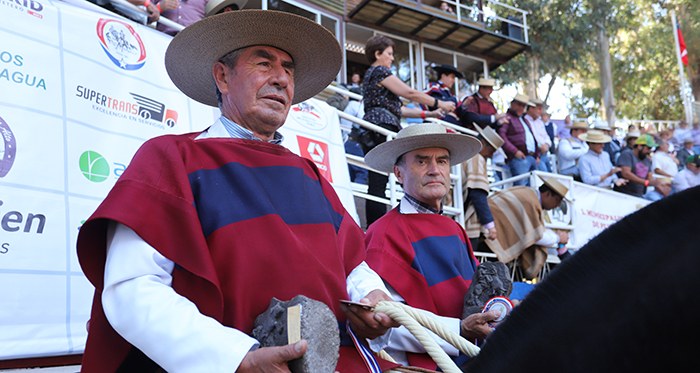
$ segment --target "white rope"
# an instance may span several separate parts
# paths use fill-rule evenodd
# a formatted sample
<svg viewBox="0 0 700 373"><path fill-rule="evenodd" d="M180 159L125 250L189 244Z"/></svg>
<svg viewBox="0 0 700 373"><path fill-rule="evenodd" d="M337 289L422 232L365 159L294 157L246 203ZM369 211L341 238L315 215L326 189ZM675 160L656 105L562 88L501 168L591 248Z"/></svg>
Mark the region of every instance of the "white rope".
<svg viewBox="0 0 700 373"><path fill-rule="evenodd" d="M429 334L425 331L424 327L429 329L464 353L471 357L475 356L479 353L480 349L465 339L450 330L439 322L423 313L428 311L418 311L406 305L396 302L380 301L375 307L375 312L385 313L394 320L408 329L425 349L431 357L445 373L461 373L461 371L452 360Z"/></svg>

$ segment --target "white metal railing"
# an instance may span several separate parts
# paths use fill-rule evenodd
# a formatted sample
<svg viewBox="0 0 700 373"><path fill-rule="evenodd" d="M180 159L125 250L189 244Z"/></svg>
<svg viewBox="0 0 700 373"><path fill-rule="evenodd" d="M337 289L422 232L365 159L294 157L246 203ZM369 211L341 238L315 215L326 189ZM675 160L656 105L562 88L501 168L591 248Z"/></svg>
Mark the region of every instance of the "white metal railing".
<svg viewBox="0 0 700 373"><path fill-rule="evenodd" d="M455 15L459 23L463 20L485 23L483 20L488 18L516 26L523 30L524 43L529 43L529 36L528 38L529 28L527 25L527 14L530 12L493 0L484 0L484 3L488 2L490 6L485 6L486 10L479 8L476 4L470 5L461 3L460 0L443 0L442 2L446 3L453 7L456 10ZM520 13L522 22L519 22L498 16L496 11L498 8L502 8L511 10ZM474 15L472 16L464 16L463 13Z"/></svg>
<svg viewBox="0 0 700 373"><path fill-rule="evenodd" d="M137 14L147 17L149 13L144 9L129 2L125 0L110 0L110 2ZM185 26L179 24L162 16L156 21L168 27L175 29L179 31L185 28Z"/></svg>

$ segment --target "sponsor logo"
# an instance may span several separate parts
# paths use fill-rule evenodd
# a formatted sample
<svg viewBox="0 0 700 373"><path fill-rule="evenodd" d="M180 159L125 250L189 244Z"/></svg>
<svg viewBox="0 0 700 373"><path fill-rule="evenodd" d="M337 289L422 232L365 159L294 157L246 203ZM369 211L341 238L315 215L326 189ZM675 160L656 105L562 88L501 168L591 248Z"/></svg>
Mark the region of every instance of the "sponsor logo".
<svg viewBox="0 0 700 373"><path fill-rule="evenodd" d="M11 233L15 232L20 233L30 233L42 234L46 225L46 216L43 214L22 212L14 210L7 211L2 208L4 202L0 199L0 230ZM16 247L12 247L10 242L0 242L0 254L7 254L12 249ZM3 235L2 238L7 238L7 235Z"/></svg>
<svg viewBox="0 0 700 373"><path fill-rule="evenodd" d="M82 153L79 159L79 167L82 174L90 181L98 183L105 181L109 176L112 171L115 179L120 177L126 168L127 166L121 163L113 163L111 168L108 161L100 154L91 150L89 150Z"/></svg>
<svg viewBox="0 0 700 373"><path fill-rule="evenodd" d="M16 139L8 124L0 116L0 138L2 139L3 145L0 149L0 179L8 174L14 162L16 153Z"/></svg>
<svg viewBox="0 0 700 373"><path fill-rule="evenodd" d="M112 97L86 87L79 85L76 88L76 96L92 102L92 109L107 115L125 119L156 127L161 129L172 128L177 124L178 114L176 111L167 109L163 103L148 97L134 93L130 93L131 98L123 97L123 99Z"/></svg>
<svg viewBox="0 0 700 373"><path fill-rule="evenodd" d="M97 34L100 44L107 55L114 64L120 68L126 70L138 70L146 63L146 51L143 42L138 34L131 25L121 21L105 19L100 19L97 24Z"/></svg>
<svg viewBox="0 0 700 373"><path fill-rule="evenodd" d="M326 127L328 122L324 113L314 106L307 102L301 102L301 103L294 105L291 110L290 116L302 125L313 130L320 130Z"/></svg>
<svg viewBox="0 0 700 373"><path fill-rule="evenodd" d="M314 163L320 171L321 175L325 177L329 182L333 182L330 166L328 146L326 143L300 136L297 136L301 156L314 162Z"/></svg>
<svg viewBox="0 0 700 373"><path fill-rule="evenodd" d="M0 54L0 83L4 80L9 83L13 83L46 90L46 84L45 80L34 75L24 73L16 69L24 65L24 58L20 55L14 55L7 51L2 51Z"/></svg>
<svg viewBox="0 0 700 373"><path fill-rule="evenodd" d="M31 15L40 19L43 19L41 12L44 8L40 2L33 0L0 0L0 5L7 7L7 8L14 9L21 12L25 12Z"/></svg>

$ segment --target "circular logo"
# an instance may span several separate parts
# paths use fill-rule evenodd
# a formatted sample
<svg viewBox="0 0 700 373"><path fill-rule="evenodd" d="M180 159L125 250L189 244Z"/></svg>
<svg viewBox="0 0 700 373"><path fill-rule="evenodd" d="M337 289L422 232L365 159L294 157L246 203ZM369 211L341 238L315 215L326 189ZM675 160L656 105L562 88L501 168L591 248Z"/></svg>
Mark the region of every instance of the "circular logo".
<svg viewBox="0 0 700 373"><path fill-rule="evenodd" d="M16 153L16 140L8 124L0 117L0 137L5 145L0 147L0 177L3 177L8 174L13 164Z"/></svg>
<svg viewBox="0 0 700 373"><path fill-rule="evenodd" d="M80 157L79 162L79 166L82 173L88 180L95 182L102 182L108 178L110 171L109 162L97 152L91 151L85 151Z"/></svg>
<svg viewBox="0 0 700 373"><path fill-rule="evenodd" d="M97 33L101 46L112 62L122 69L127 70L135 70L139 69L145 64L146 56L146 51L143 42L132 26L126 23L115 20L99 19L97 26Z"/></svg>
<svg viewBox="0 0 700 373"><path fill-rule="evenodd" d="M328 123L328 121L324 113L320 110L308 102L305 101L293 106L290 112L290 117L292 118L305 127L314 130L320 130L326 127Z"/></svg>

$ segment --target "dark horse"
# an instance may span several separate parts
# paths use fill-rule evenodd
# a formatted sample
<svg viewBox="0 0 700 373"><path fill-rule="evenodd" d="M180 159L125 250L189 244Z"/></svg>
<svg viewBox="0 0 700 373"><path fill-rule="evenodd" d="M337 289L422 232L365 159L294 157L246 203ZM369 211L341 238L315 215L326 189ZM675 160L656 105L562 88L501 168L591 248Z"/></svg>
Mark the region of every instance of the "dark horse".
<svg viewBox="0 0 700 373"><path fill-rule="evenodd" d="M471 360L466 367L466 372L682 372L700 369L697 357L700 353L700 187L696 187L655 202L611 226L583 247L580 251L557 267L550 276L540 283L488 338L479 355Z"/></svg>

